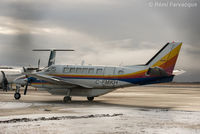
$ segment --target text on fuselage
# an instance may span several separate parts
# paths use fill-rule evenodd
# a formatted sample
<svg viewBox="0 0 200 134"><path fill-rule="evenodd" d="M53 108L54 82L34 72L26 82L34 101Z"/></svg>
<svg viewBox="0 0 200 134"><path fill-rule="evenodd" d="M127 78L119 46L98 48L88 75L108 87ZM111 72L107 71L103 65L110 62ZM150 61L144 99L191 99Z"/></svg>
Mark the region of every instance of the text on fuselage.
<svg viewBox="0 0 200 134"><path fill-rule="evenodd" d="M118 80L96 80L95 83L99 85L102 84L103 85L114 86L118 84Z"/></svg>

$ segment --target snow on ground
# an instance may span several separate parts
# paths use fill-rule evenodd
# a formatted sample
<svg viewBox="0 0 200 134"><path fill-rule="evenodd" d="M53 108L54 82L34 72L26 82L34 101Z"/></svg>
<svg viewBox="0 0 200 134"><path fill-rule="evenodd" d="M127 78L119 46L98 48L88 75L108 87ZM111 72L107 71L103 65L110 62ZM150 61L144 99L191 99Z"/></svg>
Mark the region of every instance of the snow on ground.
<svg viewBox="0 0 200 134"><path fill-rule="evenodd" d="M13 116L0 117L0 121L15 119L20 119L15 123L0 123L0 134L24 134L28 133L33 134L41 134L45 133L52 134L89 134L133 134L137 133L138 134L142 133L147 134L200 134L200 112L175 111L171 111L166 109L153 109L139 108L135 108L104 106L73 107L72 105L68 108L63 108L59 111L66 111L66 113L46 114L40 114ZM34 121L30 120L26 122L19 120L23 118L38 119L40 120ZM108 115L119 114L118 116L95 116L98 115L104 115ZM53 120L49 120L48 117L60 117L60 119L54 118ZM61 118L64 116L72 116L77 118ZM67 111L74 111L74 113L67 113ZM48 120L42 120L41 117L43 117Z"/></svg>
<svg viewBox="0 0 200 134"><path fill-rule="evenodd" d="M31 103L25 103L11 102L0 102L0 109L13 109L20 108L24 108L28 107L32 105Z"/></svg>
<svg viewBox="0 0 200 134"><path fill-rule="evenodd" d="M0 110L3 109L11 109L26 108L32 106L36 106L45 105L47 104L35 103L31 103L17 102L0 102Z"/></svg>

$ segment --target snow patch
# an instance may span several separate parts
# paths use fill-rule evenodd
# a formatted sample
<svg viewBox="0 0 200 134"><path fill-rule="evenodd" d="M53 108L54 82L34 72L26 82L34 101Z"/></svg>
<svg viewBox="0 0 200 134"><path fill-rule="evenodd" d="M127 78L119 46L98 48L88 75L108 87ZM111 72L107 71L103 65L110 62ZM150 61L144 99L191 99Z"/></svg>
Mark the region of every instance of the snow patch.
<svg viewBox="0 0 200 134"><path fill-rule="evenodd" d="M31 103L15 102L0 102L0 109L11 109L22 108L26 108L32 105Z"/></svg>
<svg viewBox="0 0 200 134"><path fill-rule="evenodd" d="M11 109L26 108L32 106L40 106L47 105L49 104L35 103L31 103L17 102L0 102L0 109Z"/></svg>

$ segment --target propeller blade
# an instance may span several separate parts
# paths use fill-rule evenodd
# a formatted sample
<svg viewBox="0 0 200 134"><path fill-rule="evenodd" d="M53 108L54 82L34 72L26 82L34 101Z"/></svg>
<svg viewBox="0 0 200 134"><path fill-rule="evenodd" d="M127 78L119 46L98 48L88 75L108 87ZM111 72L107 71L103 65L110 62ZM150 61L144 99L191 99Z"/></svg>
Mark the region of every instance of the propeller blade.
<svg viewBox="0 0 200 134"><path fill-rule="evenodd" d="M3 76L3 78L5 78L5 74L4 71L1 71Z"/></svg>
<svg viewBox="0 0 200 134"><path fill-rule="evenodd" d="M28 87L28 81L27 81L24 91L24 95L26 95Z"/></svg>
<svg viewBox="0 0 200 134"><path fill-rule="evenodd" d="M9 88L8 85L9 84L5 74L4 71L1 71L2 75L3 75L2 78L2 82L1 82L3 90L7 92L8 88Z"/></svg>
<svg viewBox="0 0 200 134"><path fill-rule="evenodd" d="M40 58L38 61L38 70L40 67Z"/></svg>
<svg viewBox="0 0 200 134"><path fill-rule="evenodd" d="M26 67L23 67L23 71L25 72L28 71L24 68Z"/></svg>
<svg viewBox="0 0 200 134"><path fill-rule="evenodd" d="M25 73L27 73L27 69L24 67L23 66L23 70L26 78L28 78L28 75Z"/></svg>

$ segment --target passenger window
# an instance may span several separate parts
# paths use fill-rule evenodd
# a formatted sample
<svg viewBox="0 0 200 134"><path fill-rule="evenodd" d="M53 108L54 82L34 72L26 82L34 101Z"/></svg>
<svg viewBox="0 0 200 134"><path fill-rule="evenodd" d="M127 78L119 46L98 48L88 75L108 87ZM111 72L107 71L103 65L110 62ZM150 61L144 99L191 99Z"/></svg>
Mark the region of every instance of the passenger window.
<svg viewBox="0 0 200 134"><path fill-rule="evenodd" d="M89 68L89 69L88 73L91 74L95 73L94 72L94 68Z"/></svg>
<svg viewBox="0 0 200 134"><path fill-rule="evenodd" d="M96 74L102 74L103 70L101 69L97 69Z"/></svg>
<svg viewBox="0 0 200 134"><path fill-rule="evenodd" d="M75 68L70 68L70 73L75 73Z"/></svg>
<svg viewBox="0 0 200 134"><path fill-rule="evenodd" d="M119 76L120 75L124 74L124 71L120 70L118 72Z"/></svg>
<svg viewBox="0 0 200 134"><path fill-rule="evenodd" d="M88 68L83 68L83 71L81 71L85 74L89 73L88 72Z"/></svg>
<svg viewBox="0 0 200 134"><path fill-rule="evenodd" d="M82 68L76 68L76 73L82 73Z"/></svg>
<svg viewBox="0 0 200 134"><path fill-rule="evenodd" d="M68 73L66 72L70 72L70 68L69 67L65 67L63 71L63 72Z"/></svg>

